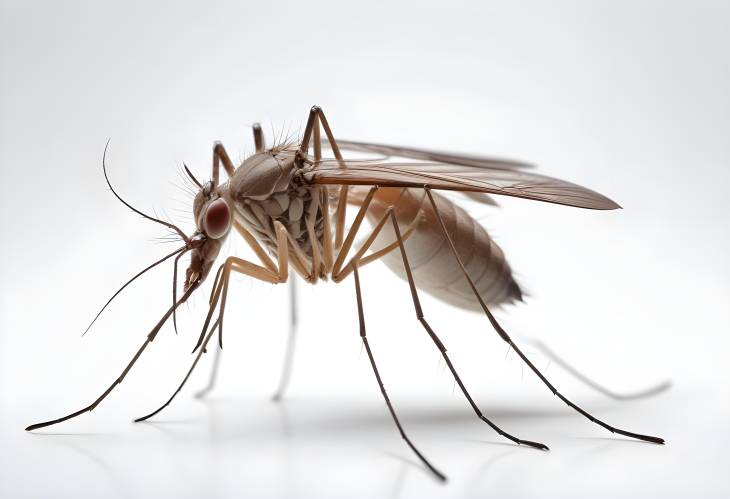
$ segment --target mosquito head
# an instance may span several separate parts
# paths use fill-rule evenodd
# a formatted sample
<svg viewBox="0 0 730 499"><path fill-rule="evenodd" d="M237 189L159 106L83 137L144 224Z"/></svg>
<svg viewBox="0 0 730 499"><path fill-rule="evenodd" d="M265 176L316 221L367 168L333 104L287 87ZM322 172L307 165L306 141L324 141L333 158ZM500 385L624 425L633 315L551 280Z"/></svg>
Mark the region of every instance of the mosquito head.
<svg viewBox="0 0 730 499"><path fill-rule="evenodd" d="M221 189L214 189L212 182L207 182L195 196L193 204L193 212L198 230L208 238L217 240L225 237L228 233L232 224L232 215L228 200L225 197L225 191Z"/></svg>
<svg viewBox="0 0 730 499"><path fill-rule="evenodd" d="M222 243L222 239L213 239L206 237L203 233L196 232L190 240L192 246L190 263L186 271L186 275L184 285L184 290L187 291L192 288L197 288L207 277L220 251Z"/></svg>
<svg viewBox="0 0 730 499"><path fill-rule="evenodd" d="M229 202L225 197L226 190L215 187L211 181L202 185L195 181L201 188L196 195L193 204L193 213L197 227L197 230L190 241L191 253L190 265L186 271L185 290L198 286L208 275L219 253L223 242L231 229L233 218Z"/></svg>

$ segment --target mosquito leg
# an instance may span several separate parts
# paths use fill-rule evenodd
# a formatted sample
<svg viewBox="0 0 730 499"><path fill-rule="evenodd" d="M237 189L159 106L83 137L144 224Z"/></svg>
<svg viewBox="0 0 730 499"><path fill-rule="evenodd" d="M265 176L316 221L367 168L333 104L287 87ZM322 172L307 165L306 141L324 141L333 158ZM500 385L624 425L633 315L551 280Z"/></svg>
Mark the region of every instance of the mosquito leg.
<svg viewBox="0 0 730 499"><path fill-rule="evenodd" d="M209 311L196 349L200 346L202 347L198 353L194 362L188 373L179 387L165 404L153 412L143 417L136 419L135 422L143 421L155 415L169 405L182 388L197 364L200 357L206 350L207 344L214 331L218 328L220 332L221 323L221 319L220 315L211 328L207 338L205 335L209 325L213 312L217 305L224 287L228 278L229 268L224 264L219 267L213 284L209 301ZM217 375L219 351L223 348L219 346L216 352L216 358L209 382L208 386L198 394L195 397L201 397L206 393L212 389Z"/></svg>
<svg viewBox="0 0 730 499"><path fill-rule="evenodd" d="M590 378L563 359L543 342L536 339L523 337L522 340L540 351L553 362L582 382L596 391L606 396L615 400L622 401L632 400L649 397L655 395L664 391L671 387L671 382L667 380L654 386L639 391L628 393L619 393L609 389Z"/></svg>
<svg viewBox="0 0 730 499"><path fill-rule="evenodd" d="M356 252L345 267L338 273L332 272L332 278L334 282L340 282L351 272L356 264L360 265L361 258L370 247L378 236L388 219L393 208L391 207L386 210L381 218L375 226L368 237Z"/></svg>
<svg viewBox="0 0 730 499"><path fill-rule="evenodd" d="M242 225L237 221L234 220L233 226L237 231L256 254L263 265L270 270L276 271L276 266L273 261L268 255L261 245L251 233Z"/></svg>
<svg viewBox="0 0 730 499"><path fill-rule="evenodd" d="M575 404L559 392L534 365L523 353L497 321L482 299L474 284L466 270L451 238L431 193L430 188L426 186L425 189L438 220L442 231L450 247L451 251L458 263L474 294L486 315L492 326L503 340L510 345L510 346L550 390L553 394L559 398L567 405L593 422L614 433L637 439L659 444L663 444L664 440L658 437L634 433L614 427L593 416Z"/></svg>
<svg viewBox="0 0 730 499"><path fill-rule="evenodd" d="M331 148L336 159L340 161L341 164L344 168L343 159L340 150L331 130L331 129L322 109L318 106L314 106L313 110L317 113L320 122L324 130Z"/></svg>
<svg viewBox="0 0 730 499"><path fill-rule="evenodd" d="M230 177L235 173L235 167L221 142L215 142L213 149L212 181L214 186L219 185L219 174L220 164L222 163L227 175Z"/></svg>
<svg viewBox="0 0 730 499"><path fill-rule="evenodd" d="M319 127L320 123L324 130L331 148L341 167L346 168L344 160L324 114L319 106L313 106L310 110L309 116L307 122L300 146L299 153L305 157L308 153L310 140L314 134L316 140L319 136ZM339 249L343 241L346 215L348 191L348 187L344 185L339 187L339 197L336 212L335 243L335 249ZM316 143L314 152L320 145Z"/></svg>
<svg viewBox="0 0 730 499"><path fill-rule="evenodd" d="M313 127L312 129L313 149L314 161L316 167L322 158L321 149L322 142L321 144L320 124L319 115L315 114Z"/></svg>
<svg viewBox="0 0 730 499"><path fill-rule="evenodd" d="M211 291L211 295L209 301L209 309L202 329L197 342L192 352L193 353L201 346L204 340L206 331L207 331L217 303L223 288L223 283L230 267L223 263L218 270Z"/></svg>
<svg viewBox="0 0 730 499"><path fill-rule="evenodd" d="M206 346L220 324L219 320L216 320L207 335L191 366L183 380L176 390L168 400L164 404L154 411L142 417L135 419L134 422L142 422L154 416L160 412L170 404L178 393L179 393L189 378L201 357L206 350Z"/></svg>
<svg viewBox="0 0 730 499"><path fill-rule="evenodd" d="M181 253L175 258L174 263L173 277L172 294L172 298L173 306L176 302L177 286L178 264L180 259L184 253ZM173 308L173 323L174 329L176 334L178 334L176 317L176 312Z"/></svg>
<svg viewBox="0 0 730 499"><path fill-rule="evenodd" d="M288 233L286 228L280 221L275 221L274 225L277 237L278 259L278 282L286 282L288 278L289 255L288 250L289 249L288 242Z"/></svg>
<svg viewBox="0 0 730 499"><path fill-rule="evenodd" d="M149 344L154 340L159 331L175 309L188 298L196 287L191 287L181 298L178 302L173 305L163 316L147 336L145 341L136 353L118 378L103 392L101 396L88 406L66 416L57 419L31 425L26 428L26 431L31 431L68 420L94 409L112 392L115 387L121 383Z"/></svg>
<svg viewBox="0 0 730 499"><path fill-rule="evenodd" d="M146 420L157 414L169 405L181 390L189 378L206 348L216 329L222 334L221 328L225 309L225 303L227 296L227 291L230 280L230 273L234 271L263 281L275 284L279 282L278 276L269 270L245 260L235 257L228 257L222 266L223 270L216 278L214 294L209 308L208 319L220 300L220 309L218 317L206 335L208 321L207 319L202 333L204 339L196 345L196 349L200 348L194 361L185 377L177 389L165 403L153 412L136 419L135 423Z"/></svg>
<svg viewBox="0 0 730 499"><path fill-rule="evenodd" d="M196 398L202 398L212 391L215 385L217 378L220 360L220 356L222 353L222 346L219 345L215 352L213 365L209 376L209 380L207 385L193 396ZM215 277L211 292L211 296L209 300L209 312L200 338L202 338L206 331L215 306L214 301L218 300L219 292L219 284L225 265L221 265L218 270Z"/></svg>
<svg viewBox="0 0 730 499"><path fill-rule="evenodd" d="M275 264L252 235L239 223L234 221L234 227L258 256L264 266L270 271L275 273L278 272ZM222 349L217 347L208 383L205 387L195 394L195 398L202 398L209 394L215 386L220 363L220 357L222 353ZM220 277L223 266L221 266L216 277L213 287L214 292L217 287L216 283ZM279 278L282 282L287 280L287 275L283 275L279 272ZM288 261L284 260L284 267L285 269ZM209 302L212 303L213 297L213 292ZM284 236L284 242L286 243L286 236Z"/></svg>
<svg viewBox="0 0 730 499"><path fill-rule="evenodd" d="M206 349L207 342L204 341L204 336L209 324L218 301L222 295L222 302L224 303L227 297L226 291L228 271L227 266L224 264L219 267L214 280L209 301L209 311L196 348L203 346L202 350ZM202 398L208 394L214 388L218 373L220 358L222 351L222 320L223 312L222 307L216 322L221 340L215 351L213 366L210 374L208 383L205 388L196 393L193 397ZM160 407L154 414L160 411L164 407ZM172 401L173 396L168 403ZM213 329L216 329L214 324Z"/></svg>
<svg viewBox="0 0 730 499"><path fill-rule="evenodd" d="M379 259L399 247L399 244L397 240L374 252L366 256L364 254L371 246L382 230L385 224L390 219L390 213L397 202L387 209L386 209L381 218L372 230L370 234L344 268L337 274L333 272L332 276L333 282L340 282L349 275L352 271L354 263L357 262L358 267L361 268L371 262ZM402 235L403 242L407 241L418 225L420 220L418 215L421 209L419 204L419 211ZM421 204L424 202L422 198Z"/></svg>
<svg viewBox="0 0 730 499"><path fill-rule="evenodd" d="M298 152L301 161L307 157L309 150L309 143L313 138L315 157L314 166L315 170L321 157L320 124L324 130L331 148L341 167L346 167L338 146L323 112L319 106L313 106L310 111ZM336 221L335 226L334 250L339 250L343 242L347 206L348 186L343 185L339 187L339 193L335 216ZM330 262L333 250L328 246L331 246L331 238L325 243L328 247L324 249L326 263ZM330 229L328 221L325 229Z"/></svg>
<svg viewBox="0 0 730 499"><path fill-rule="evenodd" d="M420 452L409 439L399 421L392 404L387 394L376 364L366 335L366 331L360 286L359 276L356 264L354 267L354 274L360 331L360 335L368 356L377 381L383 396L393 419L402 437L407 444L429 470L442 481L446 480L445 475L436 469Z"/></svg>
<svg viewBox="0 0 730 499"><path fill-rule="evenodd" d="M289 286L290 296L289 294L290 314L289 333L287 341L285 357L281 376L278 388L273 396L273 400L277 402L281 400L288 386L291 374L294 356L296 335L298 327L297 292L296 287L296 279L291 279Z"/></svg>
<svg viewBox="0 0 730 499"><path fill-rule="evenodd" d="M253 131L254 140L255 148L256 153L260 153L265 151L265 140L262 129L259 123L254 123L252 127Z"/></svg>
<svg viewBox="0 0 730 499"><path fill-rule="evenodd" d="M339 195L336 214L335 239L335 248L341 248L343 241L347 207L348 189L348 185L341 185L339 191ZM337 143L322 109L317 106L313 108L317 114L322 127L324 130L331 148L335 157L339 162L341 168L346 168L345 164Z"/></svg>
<svg viewBox="0 0 730 499"><path fill-rule="evenodd" d="M322 185L320 193L320 204L323 217L323 232L322 236L323 244L323 257L326 275L331 275L334 262L334 253L332 235L330 223L329 194L328 186Z"/></svg>
<svg viewBox="0 0 730 499"><path fill-rule="evenodd" d="M339 274L342 265L353 243L355 237L359 229L374 195L378 188L379 187L372 187L368 192L352 224L344 241L344 244L337 245L338 249L338 253L334 265L332 273L335 275Z"/></svg>
<svg viewBox="0 0 730 499"><path fill-rule="evenodd" d="M299 152L306 157L308 155L309 147L309 143L313 130L315 123L317 120L318 106L313 106L310 110L305 128L299 148Z"/></svg>
<svg viewBox="0 0 730 499"><path fill-rule="evenodd" d="M547 446L541 443L520 439L506 432L487 418L478 407L464 385L451 361L446 348L424 317L409 263L395 214L391 211L390 216L402 257L405 270L412 297L417 319L438 348L456 382L479 419L486 423L500 435L518 444L521 444L543 450L548 450Z"/></svg>
<svg viewBox="0 0 730 499"><path fill-rule="evenodd" d="M316 217L319 211L319 205L313 198L309 212L306 216L305 223L308 235L311 242L311 250L312 254L311 263L311 271L312 283L316 282L319 277L323 275L322 258L322 249L320 246L315 227Z"/></svg>
<svg viewBox="0 0 730 499"><path fill-rule="evenodd" d="M222 319L224 315L227 295L228 283L228 276L231 271L235 271L256 279L273 284L277 284L286 280L270 270L246 260L235 257L228 257L216 277L217 282L219 275L221 285L213 289L212 296L210 301L211 305L199 338L193 350L193 354L200 347L202 343L213 313L214 308L218 301L221 292L223 296L219 314L219 331L222 337ZM220 345L222 348L222 341Z"/></svg>
<svg viewBox="0 0 730 499"><path fill-rule="evenodd" d="M299 152L304 156L308 155L310 139L314 139L315 157L321 154L320 128L319 130L320 123L324 125L328 140L331 135L329 127L320 107L315 105L311 107L309 113L299 148ZM342 157L336 143L331 145L336 158L341 161ZM334 142L333 138L330 142Z"/></svg>

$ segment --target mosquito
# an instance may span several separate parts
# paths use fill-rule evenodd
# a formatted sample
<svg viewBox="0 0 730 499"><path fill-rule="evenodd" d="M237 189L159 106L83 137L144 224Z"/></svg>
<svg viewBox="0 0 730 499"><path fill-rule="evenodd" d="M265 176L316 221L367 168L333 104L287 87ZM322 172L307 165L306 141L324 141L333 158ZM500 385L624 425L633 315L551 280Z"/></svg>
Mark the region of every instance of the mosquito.
<svg viewBox="0 0 730 499"><path fill-rule="evenodd" d="M426 319L419 296L420 290L456 307L481 311L497 334L562 402L594 423L615 434L663 445L662 438L620 429L597 418L564 396L539 370L494 317L492 308L522 300L522 292L502 251L485 229L458 204L437 191L456 191L485 204L496 204L490 195L503 195L596 210L612 210L620 207L608 197L575 184L529 172L531 165L516 161L336 139L321 108L314 106L310 111L301 140L266 146L260 125L253 125L255 152L236 168L221 143L213 146L212 179L202 184L185 165L186 173L198 188L192 206L197 229L190 237L172 223L147 215L126 202L111 185L106 168L106 147L102 163L106 181L114 195L131 210L174 231L184 244L128 280L95 317L131 282L154 267L174 257L172 304L149 333L124 370L93 403L69 415L26 427L27 432L62 422L95 409L122 381L171 316L176 327L175 312L210 275L226 238L232 231L240 235L258 259L258 263L229 255L215 272L206 318L193 352L198 352L178 388L160 408L134 421L145 421L167 407L184 386L216 333L221 348L229 282L233 272L274 285L288 282L291 270L310 284L326 279L338 283L352 275L357 306L360 338L392 419L406 444L435 476L444 481L446 476L430 463L407 436L386 391L367 334L359 271L368 264L379 260L408 283L416 318L439 352L464 397L478 417L501 436L517 444L547 450L546 444L513 436L488 418L470 395L449 356L447 348ZM533 344L589 385L615 398L632 398L662 391L667 384L629 396L612 393L583 376L542 344ZM283 394L289 377L296 319L292 321L285 365L276 398ZM188 252L190 257L181 296L177 298L178 262ZM341 150L376 154L376 159L344 159ZM322 157L323 131L334 158ZM202 394L212 389L218 364L218 348L210 382ZM351 223L346 222L348 205L357 211ZM221 166L229 178L221 182ZM294 286L290 302L295 303Z"/></svg>

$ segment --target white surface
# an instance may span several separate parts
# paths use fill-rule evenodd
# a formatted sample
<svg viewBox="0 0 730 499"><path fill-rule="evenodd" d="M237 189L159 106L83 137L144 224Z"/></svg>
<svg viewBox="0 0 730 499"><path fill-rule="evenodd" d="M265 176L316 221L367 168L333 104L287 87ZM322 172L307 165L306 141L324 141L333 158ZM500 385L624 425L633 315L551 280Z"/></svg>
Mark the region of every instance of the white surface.
<svg viewBox="0 0 730 499"><path fill-rule="evenodd" d="M728 270L730 84L726 3L594 2L478 6L458 3L423 5L279 3L239 7L162 7L3 2L0 20L0 145L2 227L0 309L0 494L4 497L336 497L727 496L728 347L730 326ZM369 336L389 392L409 434L425 454L450 477L447 485L438 484L421 468L392 425L359 342L352 281L303 290L301 334L289 400L280 408L267 401L278 379L287 322L286 290L238 279L230 296L220 386L208 403L193 401L190 394L204 384L209 358L176 401L154 424L135 425L129 422L166 399L186 371L206 300L201 291L181 313L179 337L166 327L122 385L93 413L31 435L21 431L29 423L62 415L89 403L116 377L169 302L170 267L146 276L117 301L83 340L78 335L119 283L173 247L152 242L162 231L126 211L104 187L100 152L110 136L109 174L121 193L141 209L166 211L187 230L193 224L174 208L191 205L174 186L183 160L200 176L208 175L212 141L222 140L235 160L251 152L250 123L296 131L315 102L323 107L337 136L512 157L538 163L542 172L584 184L616 199L626 209L600 213L507 199L499 210L468 206L499 241L530 296L526 304L497 312L510 333L538 336L582 369L616 389L630 391L671 377L674 389L651 400L619 404L591 392L531 350L531 357L565 393L610 423L667 438L663 447L613 437L561 405L507 350L482 317L454 310L423 296L424 309L482 410L508 431L552 446L549 453L514 447L474 417L413 315L407 285L376 264L362 272ZM244 244L232 241L226 252L240 253Z"/></svg>

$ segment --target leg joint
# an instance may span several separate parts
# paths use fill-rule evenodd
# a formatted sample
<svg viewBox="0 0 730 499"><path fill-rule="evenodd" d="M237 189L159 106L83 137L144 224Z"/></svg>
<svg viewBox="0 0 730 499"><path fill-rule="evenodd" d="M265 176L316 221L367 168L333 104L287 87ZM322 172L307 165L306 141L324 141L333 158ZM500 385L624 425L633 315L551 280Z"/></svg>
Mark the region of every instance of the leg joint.
<svg viewBox="0 0 730 499"><path fill-rule="evenodd" d="M426 320L423 316L419 317L419 321L427 332L442 354L446 354L447 350L445 346L438 337L432 329Z"/></svg>

